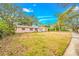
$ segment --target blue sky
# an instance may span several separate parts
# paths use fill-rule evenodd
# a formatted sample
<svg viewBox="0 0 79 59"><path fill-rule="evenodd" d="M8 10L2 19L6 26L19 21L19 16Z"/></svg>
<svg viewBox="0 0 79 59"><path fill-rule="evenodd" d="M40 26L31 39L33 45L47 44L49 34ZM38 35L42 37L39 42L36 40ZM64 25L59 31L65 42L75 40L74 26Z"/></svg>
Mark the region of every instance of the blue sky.
<svg viewBox="0 0 79 59"><path fill-rule="evenodd" d="M44 24L53 24L57 22L57 18L59 18L55 15L58 13L61 13L68 9L70 6L70 5L66 7L65 8L56 3L19 3L15 5L22 7L21 8L24 10L21 10L29 15L35 15L40 22Z"/></svg>

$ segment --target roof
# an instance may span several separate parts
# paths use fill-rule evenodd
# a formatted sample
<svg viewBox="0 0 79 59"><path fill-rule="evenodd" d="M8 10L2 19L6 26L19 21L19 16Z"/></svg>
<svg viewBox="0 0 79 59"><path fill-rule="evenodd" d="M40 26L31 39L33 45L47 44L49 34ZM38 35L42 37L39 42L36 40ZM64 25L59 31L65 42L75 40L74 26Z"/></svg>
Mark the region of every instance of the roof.
<svg viewBox="0 0 79 59"><path fill-rule="evenodd" d="M31 28L33 26L21 25L16 25L16 27L21 28Z"/></svg>
<svg viewBox="0 0 79 59"><path fill-rule="evenodd" d="M22 25L16 25L17 28L40 28L38 26L34 26Z"/></svg>

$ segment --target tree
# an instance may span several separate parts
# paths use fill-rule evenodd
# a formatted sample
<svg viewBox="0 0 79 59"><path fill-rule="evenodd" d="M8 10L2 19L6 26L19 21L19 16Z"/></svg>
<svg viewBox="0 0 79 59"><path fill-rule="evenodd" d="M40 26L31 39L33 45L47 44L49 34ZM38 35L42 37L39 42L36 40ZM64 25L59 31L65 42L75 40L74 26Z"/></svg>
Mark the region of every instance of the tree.
<svg viewBox="0 0 79 59"><path fill-rule="evenodd" d="M0 4L0 20L1 20L0 24L1 24L5 25L2 27L2 25L0 25L0 33L4 33L7 35L10 34L15 33L15 31L16 25L15 27L16 24L15 23L17 22L23 25L27 25L32 26L30 25L38 23L37 18L36 20L35 16L27 16L27 14L26 14L21 10L23 9L13 4ZM3 36L4 34L1 35ZM3 31L3 29L4 29L4 30Z"/></svg>
<svg viewBox="0 0 79 59"><path fill-rule="evenodd" d="M79 20L78 22L79 18L78 15L79 17L79 12L75 11L73 11L76 6L77 5L74 5L62 14L60 15L58 19L59 21L59 27L61 23L63 23L69 27L73 29L73 31L77 31L75 32L79 31L77 30L78 28L78 24Z"/></svg>

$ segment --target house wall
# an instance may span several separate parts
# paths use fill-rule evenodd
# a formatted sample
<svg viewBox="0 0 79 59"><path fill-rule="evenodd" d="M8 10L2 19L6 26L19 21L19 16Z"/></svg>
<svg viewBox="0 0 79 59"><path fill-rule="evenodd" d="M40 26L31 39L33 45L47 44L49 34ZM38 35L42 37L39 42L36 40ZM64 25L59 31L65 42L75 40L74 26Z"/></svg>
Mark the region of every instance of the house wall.
<svg viewBox="0 0 79 59"><path fill-rule="evenodd" d="M24 31L23 28L17 28L16 31L16 33L21 33L28 32L32 32L34 31L29 29L31 28L24 28Z"/></svg>
<svg viewBox="0 0 79 59"><path fill-rule="evenodd" d="M41 27L37 30L40 32L45 32L49 30L46 28Z"/></svg>
<svg viewBox="0 0 79 59"><path fill-rule="evenodd" d="M37 29L36 31L34 27L32 30L28 27L26 28L23 28L19 27L15 29L17 30L14 32L19 33L31 32L46 32L47 30L47 28L37 28Z"/></svg>

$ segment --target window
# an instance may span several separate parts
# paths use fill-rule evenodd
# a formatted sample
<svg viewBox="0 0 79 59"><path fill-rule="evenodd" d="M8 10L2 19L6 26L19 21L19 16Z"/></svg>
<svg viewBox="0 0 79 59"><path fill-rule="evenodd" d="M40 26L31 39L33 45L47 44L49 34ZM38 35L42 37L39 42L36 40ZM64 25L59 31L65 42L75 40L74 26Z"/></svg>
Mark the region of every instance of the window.
<svg viewBox="0 0 79 59"><path fill-rule="evenodd" d="M31 32L33 29L34 28L30 28Z"/></svg>
<svg viewBox="0 0 79 59"><path fill-rule="evenodd" d="M36 33L38 30L38 28L35 28Z"/></svg>
<svg viewBox="0 0 79 59"><path fill-rule="evenodd" d="M22 30L25 30L25 28L22 28Z"/></svg>

